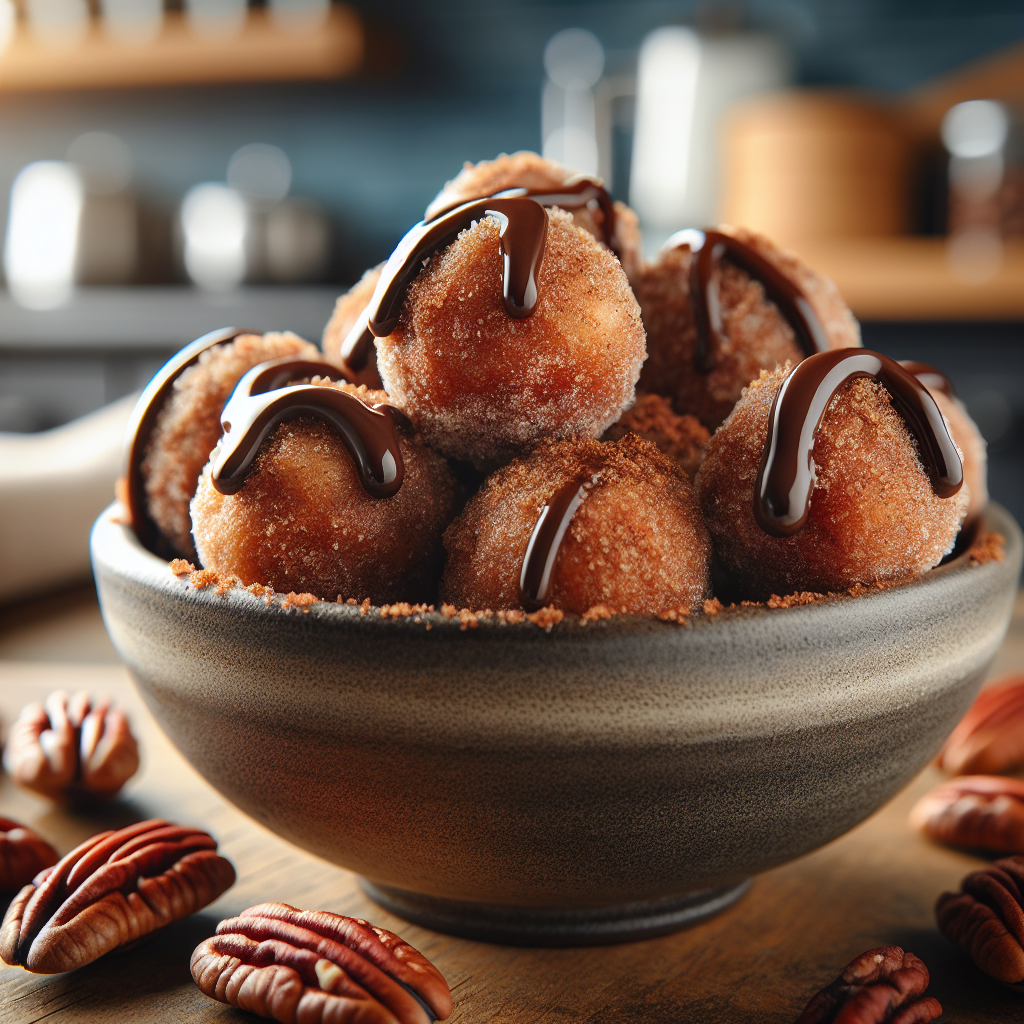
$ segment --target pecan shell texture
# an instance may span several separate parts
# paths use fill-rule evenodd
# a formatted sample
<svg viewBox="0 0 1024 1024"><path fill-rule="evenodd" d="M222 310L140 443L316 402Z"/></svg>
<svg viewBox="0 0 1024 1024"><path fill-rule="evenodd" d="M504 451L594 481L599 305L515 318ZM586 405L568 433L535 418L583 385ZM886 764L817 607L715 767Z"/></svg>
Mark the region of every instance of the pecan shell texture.
<svg viewBox="0 0 1024 1024"><path fill-rule="evenodd" d="M920 959L899 947L891 946L869 950L854 959L831 984L814 996L795 1024L927 1024L942 1014L942 1007L936 999L924 995L930 980L928 969Z"/></svg>
<svg viewBox="0 0 1024 1024"><path fill-rule="evenodd" d="M448 1018L453 1008L450 990L439 970L424 956L396 935L362 920L323 911L303 911L281 903L265 903L246 910L238 917L220 922L216 934L196 947L191 960L192 977L206 995L247 1011L287 1024L427 1024Z"/></svg>
<svg viewBox="0 0 1024 1024"><path fill-rule="evenodd" d="M152 819L117 831L104 832L86 841L22 889L11 903L0 928L0 958L10 966L20 965L37 974L55 974L81 967L115 948L134 941L209 904L234 883L235 873L231 863L216 853L216 841L205 832Z"/></svg>
<svg viewBox="0 0 1024 1024"><path fill-rule="evenodd" d="M58 859L56 851L35 832L12 820L0 817L0 894L17 891L30 882L43 869L56 863Z"/></svg>
<svg viewBox="0 0 1024 1024"><path fill-rule="evenodd" d="M987 774L999 774L1024 769L1024 675L1017 675L984 689L949 738L938 756L938 765L952 775Z"/></svg>
<svg viewBox="0 0 1024 1024"><path fill-rule="evenodd" d="M921 799L910 813L910 823L934 841L954 847L998 854L1024 853L1024 781L1003 776L961 776L941 785Z"/></svg>
<svg viewBox="0 0 1024 1024"><path fill-rule="evenodd" d="M984 973L1024 993L1024 856L1015 856L996 861L985 869L970 874L962 881L960 893L943 893L936 903L936 918L940 930L969 954L974 962Z"/></svg>
<svg viewBox="0 0 1024 1024"><path fill-rule="evenodd" d="M82 691L70 697L61 690L49 696L44 704L33 704L26 706L11 729L4 755L4 767L18 784L59 802L110 799L139 768L138 746L123 712L112 706L107 697L94 699Z"/></svg>

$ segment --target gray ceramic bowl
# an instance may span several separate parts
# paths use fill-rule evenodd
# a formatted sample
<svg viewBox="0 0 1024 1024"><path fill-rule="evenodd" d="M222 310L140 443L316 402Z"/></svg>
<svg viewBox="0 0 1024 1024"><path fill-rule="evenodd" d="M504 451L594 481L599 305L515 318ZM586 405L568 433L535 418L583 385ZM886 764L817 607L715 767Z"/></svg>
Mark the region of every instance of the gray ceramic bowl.
<svg viewBox="0 0 1024 1024"><path fill-rule="evenodd" d="M532 625L485 624L466 630L439 615L396 621L330 603L291 611L237 589L221 595L187 586L107 511L95 525L91 550L106 626L154 715L187 759L225 796L280 836L361 874L372 897L408 920L469 937L541 945L612 941L663 933L716 911L740 896L752 875L806 853L844 833L888 800L933 756L973 698L1005 633L1021 567L1021 533L1006 511L990 506L985 526L1006 536L1006 558L977 566L962 556L908 585L811 606L699 616L682 626L628 617L583 626L566 620L548 632Z"/></svg>

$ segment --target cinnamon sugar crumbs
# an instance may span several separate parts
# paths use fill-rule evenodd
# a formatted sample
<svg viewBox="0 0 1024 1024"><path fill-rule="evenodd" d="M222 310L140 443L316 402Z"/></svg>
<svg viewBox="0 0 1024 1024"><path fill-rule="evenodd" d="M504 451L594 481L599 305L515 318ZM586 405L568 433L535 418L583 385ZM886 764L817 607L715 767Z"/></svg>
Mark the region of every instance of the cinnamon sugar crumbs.
<svg viewBox="0 0 1024 1024"><path fill-rule="evenodd" d="M690 612L688 608L682 607L677 608L670 608L664 609L657 613L657 618L662 621L680 623L688 619Z"/></svg>
<svg viewBox="0 0 1024 1024"><path fill-rule="evenodd" d="M497 611L495 616L499 623L503 625L510 624L517 624L527 621L527 614L523 611L519 609L503 609Z"/></svg>
<svg viewBox="0 0 1024 1024"><path fill-rule="evenodd" d="M995 561L1002 561L1005 556L1005 537L998 533L988 532L977 537L969 549L968 554L972 564L980 565Z"/></svg>
<svg viewBox="0 0 1024 1024"><path fill-rule="evenodd" d="M422 617L436 612L450 620L457 619L463 631L476 628L484 621L494 621L501 625L514 625L529 622L548 631L566 617L564 611L550 606L532 613L517 609L468 609L442 602L439 608L432 604L401 602L377 608L381 619L411 618L418 624L422 624ZM716 597L704 601L702 608L705 615L713 617L724 611L755 608L776 610L807 606L844 596L854 597L898 587L907 581L893 580L865 584L857 583L841 592L802 591L784 595L772 594L765 602L745 600L725 605ZM276 595L273 587L256 583L246 586L235 576L223 576L215 570L198 569L184 558L175 558L169 564L172 573L179 577L188 576L187 582L198 590L214 587L217 595L223 594L236 587L265 600L268 606ZM989 531L978 536L967 551L971 564L980 565L1005 559L1005 536ZM297 609L305 611L322 601L313 594L291 592L283 596L281 606L284 610ZM620 613L608 604L594 604L578 619L581 625L609 619ZM661 609L655 616L659 621L678 623L686 622L692 613L690 608L682 607ZM339 594L336 603L358 608L360 616L366 616L374 608L369 598L359 602L354 598L343 599ZM433 629L432 623L424 623L425 630Z"/></svg>
<svg viewBox="0 0 1024 1024"><path fill-rule="evenodd" d="M825 594L815 592L806 591L783 595L772 594L766 603L767 608L776 609L804 606L817 603L826 598ZM747 606L757 606L758 602L743 602Z"/></svg>
<svg viewBox="0 0 1024 1024"><path fill-rule="evenodd" d="M425 604L412 604L405 602L401 602L394 604L381 606L379 610L380 618L389 618L394 619L417 616L434 611L434 606Z"/></svg>
<svg viewBox="0 0 1024 1024"><path fill-rule="evenodd" d="M194 587L199 590L205 589L211 586L218 586L218 593L222 582L220 575L215 570L204 569L193 572L189 578L189 583Z"/></svg>
<svg viewBox="0 0 1024 1024"><path fill-rule="evenodd" d="M549 606L529 614L527 617L531 622L549 631L553 626L561 622L564 618L564 612L559 609L555 608Z"/></svg>

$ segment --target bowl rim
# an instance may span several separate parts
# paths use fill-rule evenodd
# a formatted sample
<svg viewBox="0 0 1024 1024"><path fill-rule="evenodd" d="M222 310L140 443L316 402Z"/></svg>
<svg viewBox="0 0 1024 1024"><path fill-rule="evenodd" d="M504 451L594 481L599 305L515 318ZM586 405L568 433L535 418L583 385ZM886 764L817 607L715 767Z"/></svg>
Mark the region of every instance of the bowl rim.
<svg viewBox="0 0 1024 1024"><path fill-rule="evenodd" d="M94 574L108 573L194 605L238 610L239 614L314 618L337 624L358 624L405 633L410 627L467 633L540 634L615 635L714 628L716 624L779 614L817 616L854 601L883 602L928 587L954 586L959 579L985 580L1016 571L1015 584L1019 585L1020 566L1024 549L1024 537L1018 524L1006 509L991 500L977 521L976 530L999 534L1004 538L1003 558L979 562L971 557L971 544L964 544L960 553L918 577L856 593L829 593L811 602L772 607L762 603L720 606L712 615L699 608L677 620L663 620L654 615L619 615L589 620L568 613L554 622L527 618L517 621L460 608L450 616L439 609L423 611L406 603L381 606L340 603L323 598L308 606L291 601L288 594L276 592L261 596L236 583L226 588L217 585L195 586L190 579L191 573L175 575L170 563L144 546L129 523L125 507L116 500L102 512L93 525L90 544ZM397 610L404 606L415 609L409 615Z"/></svg>

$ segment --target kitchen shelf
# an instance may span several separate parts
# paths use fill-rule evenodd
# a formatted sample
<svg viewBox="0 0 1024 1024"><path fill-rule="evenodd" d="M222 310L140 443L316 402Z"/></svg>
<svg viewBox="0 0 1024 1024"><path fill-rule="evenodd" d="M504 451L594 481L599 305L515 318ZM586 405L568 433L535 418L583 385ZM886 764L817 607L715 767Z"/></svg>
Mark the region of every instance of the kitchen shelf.
<svg viewBox="0 0 1024 1024"><path fill-rule="evenodd" d="M833 279L856 316L863 320L904 320L927 321L950 320L1024 320L1024 242L1015 240L1005 243L1001 268L985 281L970 281L956 274L950 264L945 238L921 237L894 237L817 241L791 246L811 267Z"/></svg>
<svg viewBox="0 0 1024 1024"><path fill-rule="evenodd" d="M104 33L100 20L92 20L82 40L62 48L35 40L25 23L20 24L8 47L0 53L0 93L39 90L163 86L237 82L319 80L339 79L355 73L363 61L364 40L361 20L350 7L333 4L323 25L315 31L295 35L277 28L264 9L250 9L244 28L234 37L225 39L206 37L193 32L181 12L166 12L160 34L151 42L130 45Z"/></svg>

